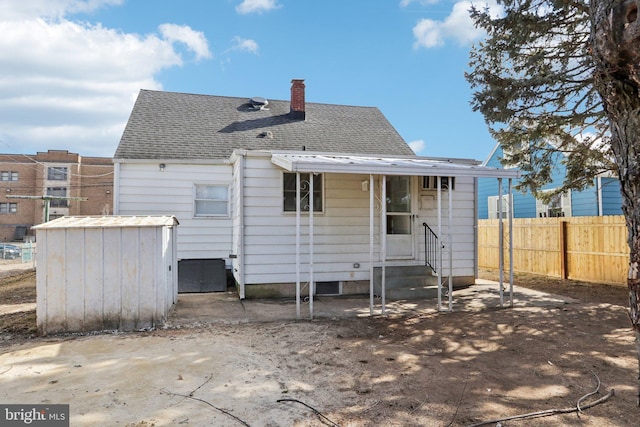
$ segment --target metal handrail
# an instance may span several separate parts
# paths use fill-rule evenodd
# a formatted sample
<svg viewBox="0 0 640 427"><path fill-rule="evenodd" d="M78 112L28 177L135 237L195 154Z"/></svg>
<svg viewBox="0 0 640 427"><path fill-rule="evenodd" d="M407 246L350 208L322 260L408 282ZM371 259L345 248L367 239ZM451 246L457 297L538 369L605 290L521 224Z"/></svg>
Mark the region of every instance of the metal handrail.
<svg viewBox="0 0 640 427"><path fill-rule="evenodd" d="M426 222L422 224L424 228L425 244L425 265L431 268L434 273L437 273L435 266L436 266L436 263L438 251L438 237L436 234Z"/></svg>

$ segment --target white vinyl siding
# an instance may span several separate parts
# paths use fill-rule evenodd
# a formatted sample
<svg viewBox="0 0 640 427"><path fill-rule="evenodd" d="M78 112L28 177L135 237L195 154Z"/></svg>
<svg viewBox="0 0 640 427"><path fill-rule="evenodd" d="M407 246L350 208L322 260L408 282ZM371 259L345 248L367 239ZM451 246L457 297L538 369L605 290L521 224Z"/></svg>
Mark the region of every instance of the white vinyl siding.
<svg viewBox="0 0 640 427"><path fill-rule="evenodd" d="M244 199L244 248L245 284L280 283L290 283L295 281L295 265L296 219L294 214L282 212L282 171L271 164L268 158L247 157L246 161ZM362 181L369 181L369 175L324 173L324 213L314 213L314 278L318 281L369 280L369 191L363 191ZM448 256L450 249L454 252L453 275L473 277L475 273L475 187L473 177L456 177L453 195L453 223L448 227L448 191L442 191L442 233L445 238L444 264L448 273ZM433 201L418 207L417 217L413 219L416 232L416 244L419 256L409 263L419 264L424 262L424 237L422 223L426 222L437 232L437 214L436 191L424 190L413 194L420 199L424 195ZM309 212L301 214L301 266L302 280L306 280L309 266ZM380 265L380 208L377 202L375 211L374 262L376 266ZM380 198L380 176L375 176L376 199ZM386 265L404 265L402 261L390 262ZM360 268L353 268L357 262ZM451 231L451 238L446 237Z"/></svg>
<svg viewBox="0 0 640 427"><path fill-rule="evenodd" d="M296 281L296 214L283 211L283 170L272 164L268 156L250 153L244 160L244 172L241 167L242 159L231 165L179 165L167 163L164 171L160 171L157 163L119 163L118 211L119 215L175 215L180 223L178 227L178 259L224 258L232 265L237 279L242 274L245 284L291 283ZM316 281L342 281L369 280L369 216L370 212L368 187L363 185L370 175L325 173L323 177L323 212L314 212L314 277ZM448 224L448 191L442 191L442 235L445 247L443 258L447 269L449 250L454 252L454 276L475 276L475 186L472 177L456 177L453 195L453 224ZM415 177L412 185L417 215L412 219L416 234L415 244L417 256L413 261L389 261L386 265L424 264L424 236L422 223L427 222L437 233L437 192L433 190L420 190L419 177ZM194 217L194 188L196 184L226 185L229 189L229 217ZM303 282L307 278L309 266L309 212L301 212L300 266ZM374 266L380 266L380 176L375 176L376 203L374 215ZM239 257L229 260L230 253ZM239 187L244 178L244 188Z"/></svg>
<svg viewBox="0 0 640 427"><path fill-rule="evenodd" d="M227 259L232 250L232 242L231 211L228 215L219 217L213 216L195 217L194 210L195 184L217 185L231 188L232 174L232 166L223 164L217 165L194 165L166 163L164 170L160 172L159 163L123 163L119 165L118 200L117 212L121 215L175 215L179 222L177 238L178 259L217 258Z"/></svg>
<svg viewBox="0 0 640 427"><path fill-rule="evenodd" d="M282 170L271 164L270 159L250 157L246 161L244 198L245 228L245 280L247 284L276 283L289 283L295 281L296 249L296 216L290 212L282 212ZM369 192L362 191L362 180L369 179L367 175L323 174L324 188L324 213L314 212L314 276L317 281L352 280L369 280ZM301 272L304 276L308 273L309 253L309 212L303 212L301 216ZM354 263L360 264L360 268L353 268Z"/></svg>
<svg viewBox="0 0 640 427"><path fill-rule="evenodd" d="M443 252L443 275L447 276L449 272L449 251L453 251L453 276L464 276L471 277L475 276L475 227L476 223L475 210L475 192L474 177L455 177L455 189L452 193L453 209L451 226L449 226L448 197L448 190L441 190L442 201L441 212L442 230L439 236L444 247ZM438 233L437 191L424 189L420 193L420 199L417 226L421 229L418 243L419 259L424 261L424 230L421 223L425 222L432 228L434 232Z"/></svg>

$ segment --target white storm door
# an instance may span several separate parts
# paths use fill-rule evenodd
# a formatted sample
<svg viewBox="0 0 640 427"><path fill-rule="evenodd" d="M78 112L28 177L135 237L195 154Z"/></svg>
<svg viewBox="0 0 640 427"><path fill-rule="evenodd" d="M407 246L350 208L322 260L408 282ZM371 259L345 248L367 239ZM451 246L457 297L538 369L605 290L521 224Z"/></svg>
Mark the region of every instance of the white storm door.
<svg viewBox="0 0 640 427"><path fill-rule="evenodd" d="M387 259L414 259L413 213L411 191L411 176L386 176L386 247Z"/></svg>

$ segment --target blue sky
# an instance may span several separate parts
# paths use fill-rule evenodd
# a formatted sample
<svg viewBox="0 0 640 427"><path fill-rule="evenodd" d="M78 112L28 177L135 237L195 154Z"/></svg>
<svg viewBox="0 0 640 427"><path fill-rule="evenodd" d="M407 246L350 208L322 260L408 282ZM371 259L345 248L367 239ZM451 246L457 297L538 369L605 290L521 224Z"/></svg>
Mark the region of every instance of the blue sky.
<svg viewBox="0 0 640 427"><path fill-rule="evenodd" d="M290 79L305 78L307 102L370 106L377 106L419 155L484 159L495 145L480 114L470 110L471 89L464 78L470 45L482 37L468 18L469 1L425 0L89 0L0 0L0 114L0 153L33 153L57 148L89 156L112 157L139 89L148 89L231 96L289 100Z"/></svg>

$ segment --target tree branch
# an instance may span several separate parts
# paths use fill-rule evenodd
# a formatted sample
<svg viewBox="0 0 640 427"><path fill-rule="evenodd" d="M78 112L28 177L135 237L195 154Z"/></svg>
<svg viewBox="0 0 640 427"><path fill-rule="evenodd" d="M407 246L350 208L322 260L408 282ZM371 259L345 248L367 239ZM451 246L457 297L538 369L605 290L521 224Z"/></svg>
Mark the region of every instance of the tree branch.
<svg viewBox="0 0 640 427"><path fill-rule="evenodd" d="M587 409L605 402L615 394L614 389L611 389L606 395L591 403L583 406L581 408L575 407L560 409L552 409L525 414L485 421L467 426L468 427L478 427L505 421L518 420L533 418L537 418L562 414L577 412L581 409Z"/></svg>

